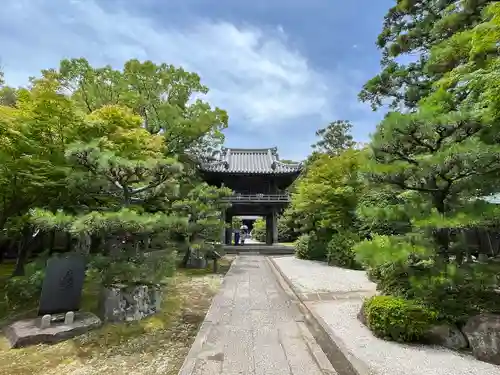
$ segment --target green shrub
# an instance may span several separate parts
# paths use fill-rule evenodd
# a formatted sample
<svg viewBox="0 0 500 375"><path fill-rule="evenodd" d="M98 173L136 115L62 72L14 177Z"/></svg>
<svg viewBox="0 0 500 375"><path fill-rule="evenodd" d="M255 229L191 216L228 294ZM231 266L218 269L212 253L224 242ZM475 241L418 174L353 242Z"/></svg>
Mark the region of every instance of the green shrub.
<svg viewBox="0 0 500 375"><path fill-rule="evenodd" d="M413 238L405 236L395 236L375 235L372 240L365 240L358 243L352 248L356 255L356 259L365 266L371 268L392 262L404 262L408 259L414 257L422 258L430 255L434 252L423 239L420 244Z"/></svg>
<svg viewBox="0 0 500 375"><path fill-rule="evenodd" d="M309 247L310 237L308 234L304 234L299 237L295 243L295 255L300 259L309 259L308 255L309 253Z"/></svg>
<svg viewBox="0 0 500 375"><path fill-rule="evenodd" d="M452 264L447 264L443 270L431 260L408 260L404 262L388 262L369 269L368 274L369 278L377 284L377 288L381 293L418 301L427 306L431 306L438 312L438 320L460 325L464 323L469 317L481 313L500 313L500 303L495 289L497 284L496 277L500 265L465 264L459 267Z"/></svg>
<svg viewBox="0 0 500 375"><path fill-rule="evenodd" d="M293 228L288 227L288 221L279 216L277 224L278 234L278 242L292 242L296 240L298 235L294 232ZM266 227L265 220L259 217L254 223L252 231L253 240L254 239L260 242L266 242Z"/></svg>
<svg viewBox="0 0 500 375"><path fill-rule="evenodd" d="M34 303L39 300L45 275L45 265L46 259L43 257L25 265L25 275L12 277L6 280L4 287L4 299L6 304L10 309L14 309Z"/></svg>
<svg viewBox="0 0 500 375"><path fill-rule="evenodd" d="M500 313L500 303L496 289L498 284L496 278L499 272L499 265L495 264L486 265L478 264L465 264L461 266L449 264L441 271L435 267L426 274L418 275L410 278L411 290L413 297L425 304L434 307L439 313L438 318L459 325L463 324L471 316L481 313Z"/></svg>
<svg viewBox="0 0 500 375"><path fill-rule="evenodd" d="M283 216L278 218L277 229L278 227L278 238L279 242L283 243L290 242L294 242L298 237L298 233L293 230L295 229L290 226L291 225L290 220Z"/></svg>
<svg viewBox="0 0 500 375"><path fill-rule="evenodd" d="M362 268L360 263L356 261L354 252L352 249L355 244L359 241L359 237L355 234L351 232L340 232L333 235L327 246L327 259L329 264L331 265L353 269L360 269Z"/></svg>
<svg viewBox="0 0 500 375"><path fill-rule="evenodd" d="M101 283L106 286L117 283L122 284L157 284L162 282L167 277L172 275L175 270L176 252L168 250L159 250L148 253L139 253L132 256L126 253L121 256L105 256L101 254L97 255L91 257L88 268L91 273L100 279Z"/></svg>
<svg viewBox="0 0 500 375"><path fill-rule="evenodd" d="M367 325L376 336L386 339L401 342L412 342L417 341L422 338L423 334L435 323L438 315L437 312L413 301L391 296L374 296L364 302L363 310L365 315Z"/></svg>
<svg viewBox="0 0 500 375"><path fill-rule="evenodd" d="M300 236L295 243L295 252L297 257L301 259L315 260L324 261L327 259L327 246L328 242L325 240L324 236L321 236L313 232L309 234L305 234Z"/></svg>
<svg viewBox="0 0 500 375"><path fill-rule="evenodd" d="M260 218L259 218L254 222L252 232L252 238L257 241L261 242L265 242L266 240L266 224L264 219Z"/></svg>
<svg viewBox="0 0 500 375"><path fill-rule="evenodd" d="M410 283L410 275L411 271L409 265L405 262L388 262L368 269L368 275L369 279L377 284L377 290L383 294L387 294L407 298L412 298L412 287Z"/></svg>

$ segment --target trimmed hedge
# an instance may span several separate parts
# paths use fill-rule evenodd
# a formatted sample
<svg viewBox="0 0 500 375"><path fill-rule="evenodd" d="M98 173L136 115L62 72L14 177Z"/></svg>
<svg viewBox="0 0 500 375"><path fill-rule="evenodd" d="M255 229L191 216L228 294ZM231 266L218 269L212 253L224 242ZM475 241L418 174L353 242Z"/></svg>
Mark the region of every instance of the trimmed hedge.
<svg viewBox="0 0 500 375"><path fill-rule="evenodd" d="M364 302L363 311L364 317L368 326L375 336L389 340L401 342L412 342L419 341L427 330L436 322L438 316L437 312L413 301L391 296L374 296Z"/></svg>

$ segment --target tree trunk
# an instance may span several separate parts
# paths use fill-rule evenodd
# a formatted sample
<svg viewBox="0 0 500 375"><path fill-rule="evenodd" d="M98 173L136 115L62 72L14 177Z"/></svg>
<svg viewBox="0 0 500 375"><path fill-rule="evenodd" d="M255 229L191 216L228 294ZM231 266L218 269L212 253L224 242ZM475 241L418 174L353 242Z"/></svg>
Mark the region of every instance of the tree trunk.
<svg viewBox="0 0 500 375"><path fill-rule="evenodd" d="M188 263L191 257L191 253L192 254L190 246L187 247L187 248L181 264L181 265L183 268L187 268Z"/></svg>
<svg viewBox="0 0 500 375"><path fill-rule="evenodd" d="M91 237L90 250L90 254L95 254L99 253L99 250L104 247L104 241L102 236L92 235ZM104 253L104 251L100 251L103 253Z"/></svg>
<svg viewBox="0 0 500 375"><path fill-rule="evenodd" d="M72 249L73 243L73 239L71 235L72 234L66 233L66 241L65 252L70 252Z"/></svg>
<svg viewBox="0 0 500 375"><path fill-rule="evenodd" d="M51 230L48 234L49 238L49 245L48 243L49 251L49 255L52 255L54 251L55 243L56 232L55 230Z"/></svg>
<svg viewBox="0 0 500 375"><path fill-rule="evenodd" d="M6 253L7 253L10 248L11 244L11 240L7 238L4 238L0 240L0 264L3 263L4 258Z"/></svg>
<svg viewBox="0 0 500 375"><path fill-rule="evenodd" d="M15 267L13 271L12 276L25 276L25 269L24 267L29 255L29 236L31 235L31 231L28 229L24 229L22 237L18 243L18 253Z"/></svg>
<svg viewBox="0 0 500 375"><path fill-rule="evenodd" d="M448 229L434 229L434 237L436 244L438 248L438 254L447 264L449 259L449 242L450 242ZM445 196L441 191L433 196L433 202L436 209L440 214L444 216L446 209L445 200Z"/></svg>

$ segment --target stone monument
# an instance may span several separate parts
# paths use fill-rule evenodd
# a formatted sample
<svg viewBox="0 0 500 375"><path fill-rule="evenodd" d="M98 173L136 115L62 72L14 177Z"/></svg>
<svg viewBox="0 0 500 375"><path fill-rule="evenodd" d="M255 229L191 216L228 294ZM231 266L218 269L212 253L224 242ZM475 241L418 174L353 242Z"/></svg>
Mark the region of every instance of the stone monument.
<svg viewBox="0 0 500 375"><path fill-rule="evenodd" d="M101 325L101 320L92 313L84 312L79 312L86 266L84 257L77 253L72 253L65 256L52 258L47 261L46 273L42 288L37 318L18 321L5 328L5 334L13 348L21 347L43 343L53 343L60 342L84 333Z"/></svg>
<svg viewBox="0 0 500 375"><path fill-rule="evenodd" d="M76 252L63 257L55 257L48 260L46 270L46 275L43 283L38 315L67 313L69 311L78 311L80 307L81 298L85 274L86 263L84 257Z"/></svg>

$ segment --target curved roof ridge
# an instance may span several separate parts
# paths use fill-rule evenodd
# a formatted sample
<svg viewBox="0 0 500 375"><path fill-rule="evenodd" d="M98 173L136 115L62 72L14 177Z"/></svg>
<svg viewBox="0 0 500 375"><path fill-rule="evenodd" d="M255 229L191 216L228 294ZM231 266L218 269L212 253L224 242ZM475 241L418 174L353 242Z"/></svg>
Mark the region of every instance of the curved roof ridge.
<svg viewBox="0 0 500 375"><path fill-rule="evenodd" d="M208 172L246 174L299 174L302 168L302 163L285 163L280 161L277 147L263 148L233 148L225 147L221 149L218 160L199 165L201 169Z"/></svg>
<svg viewBox="0 0 500 375"><path fill-rule="evenodd" d="M280 165L283 166L302 166L303 164L303 162L299 162L287 163L280 161L282 160L277 159L276 161L275 159L275 163Z"/></svg>
<svg viewBox="0 0 500 375"><path fill-rule="evenodd" d="M266 152L273 149L273 147L263 148L231 148L229 147L225 149L228 150L230 150L232 152Z"/></svg>

